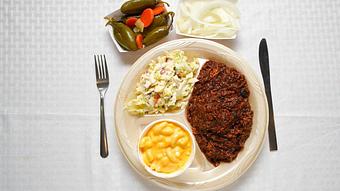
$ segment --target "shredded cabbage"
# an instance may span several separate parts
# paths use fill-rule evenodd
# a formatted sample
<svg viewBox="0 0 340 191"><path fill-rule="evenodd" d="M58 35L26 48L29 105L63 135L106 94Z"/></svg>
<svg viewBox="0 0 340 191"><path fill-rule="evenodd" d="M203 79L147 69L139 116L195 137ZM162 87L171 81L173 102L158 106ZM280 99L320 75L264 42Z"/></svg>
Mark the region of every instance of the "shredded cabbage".
<svg viewBox="0 0 340 191"><path fill-rule="evenodd" d="M130 114L137 115L154 114L163 113L170 111L175 111L184 108L187 102L187 100L192 90L194 83L198 80L195 78L199 65L197 57L189 60L183 51L179 50L175 50L171 52L167 52L165 56L161 56L154 60L149 64L146 72L141 77L136 87L133 98L127 102L125 107Z"/></svg>

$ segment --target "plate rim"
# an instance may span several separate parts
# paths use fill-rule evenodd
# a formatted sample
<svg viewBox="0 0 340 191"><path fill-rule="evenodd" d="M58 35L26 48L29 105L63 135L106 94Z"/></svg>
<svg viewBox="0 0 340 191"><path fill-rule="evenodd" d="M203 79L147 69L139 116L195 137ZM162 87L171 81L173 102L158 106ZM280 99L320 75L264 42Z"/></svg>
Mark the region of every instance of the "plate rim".
<svg viewBox="0 0 340 191"><path fill-rule="evenodd" d="M236 57L242 61L243 65L247 67L252 77L258 82L264 103L265 105L263 106L265 113L265 121L264 125L265 125L264 131L261 142L257 149L253 158L245 167L243 171L239 173L232 178L231 182L221 183L211 187L207 188L195 188L196 190L205 191L220 189L224 187L229 186L233 184L242 176L248 171L250 167L254 164L262 150L264 145L265 139L267 136L267 131L269 120L269 112L267 99L262 81L260 81L258 76L250 65L236 52L228 47L224 45L211 40L206 39L186 38L179 39L171 40L170 41L160 44L146 52L136 60L125 75L120 85L116 94L114 105L113 110L114 108L114 123L115 137L119 146L121 152L132 168L140 176L144 179L154 184L167 189L174 190L189 190L185 188L184 189L173 187L166 184L162 184L162 183L154 179L149 177L145 177L134 165L130 160L127 155L125 150L122 145L121 141L118 134L118 126L116 118L117 118L116 108L119 100L118 98L121 91L126 80L127 80L126 76L127 76L138 66L135 63L139 62L144 59L145 55L149 54L157 49L161 46L167 45L169 44L178 42L183 43L187 42L188 43L202 42L214 44L220 48L225 49L233 53Z"/></svg>

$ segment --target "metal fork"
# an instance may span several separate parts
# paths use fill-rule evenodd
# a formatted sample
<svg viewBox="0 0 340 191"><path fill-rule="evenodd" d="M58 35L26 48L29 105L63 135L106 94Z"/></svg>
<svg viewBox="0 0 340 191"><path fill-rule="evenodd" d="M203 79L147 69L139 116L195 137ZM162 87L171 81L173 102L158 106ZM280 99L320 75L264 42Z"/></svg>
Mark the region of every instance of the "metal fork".
<svg viewBox="0 0 340 191"><path fill-rule="evenodd" d="M105 55L94 55L95 64L96 78L96 82L100 95L100 154L102 158L106 158L108 155L108 146L106 128L105 122L104 103L104 97L109 85L109 77L106 60Z"/></svg>

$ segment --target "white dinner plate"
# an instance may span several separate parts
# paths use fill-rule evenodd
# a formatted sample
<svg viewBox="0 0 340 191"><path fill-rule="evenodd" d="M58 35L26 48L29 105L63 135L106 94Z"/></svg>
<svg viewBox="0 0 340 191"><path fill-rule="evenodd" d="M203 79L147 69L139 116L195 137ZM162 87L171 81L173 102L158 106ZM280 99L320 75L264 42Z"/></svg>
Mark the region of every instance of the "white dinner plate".
<svg viewBox="0 0 340 191"><path fill-rule="evenodd" d="M262 148L263 143L268 122L268 113L267 102L263 86L251 68L243 59L230 49L218 43L209 40L188 38L170 41L160 45L150 50L138 59L133 65L125 77L118 92L115 105L115 130L119 146L122 152L132 167L137 172L143 177L161 186L172 189L197 190L214 190L230 184L246 172L256 159ZM152 175L144 169L144 167L138 159L138 151L137 149L138 139L143 128L149 123L158 119L173 119L191 127L186 119L184 110L176 113L161 114L155 115L147 115L140 117L130 115L124 108L126 101L134 90L141 75L146 70L146 66L154 59L168 51L178 49L183 50L188 55L212 60L224 63L245 75L248 85L250 93L249 102L254 113L253 122L251 133L245 144L244 149L240 152L235 160L230 163L221 163L217 168L209 163L202 152L197 148L195 158L190 167L181 175L177 177L169 179L162 179Z"/></svg>

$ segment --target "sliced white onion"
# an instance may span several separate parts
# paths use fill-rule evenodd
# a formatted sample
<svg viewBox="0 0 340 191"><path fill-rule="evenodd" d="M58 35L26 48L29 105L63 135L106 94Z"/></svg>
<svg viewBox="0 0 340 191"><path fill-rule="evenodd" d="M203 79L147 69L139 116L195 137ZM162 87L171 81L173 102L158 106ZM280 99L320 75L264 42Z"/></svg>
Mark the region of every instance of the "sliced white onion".
<svg viewBox="0 0 340 191"><path fill-rule="evenodd" d="M208 4L206 0L184 0L179 7L179 14L176 22L180 32L185 34L205 37L226 38L231 38L235 37L237 31L240 28L239 23L239 19L240 15L238 10L234 3L229 2L225 0L212 0Z"/></svg>

